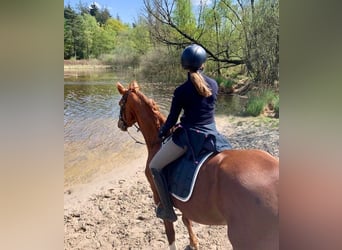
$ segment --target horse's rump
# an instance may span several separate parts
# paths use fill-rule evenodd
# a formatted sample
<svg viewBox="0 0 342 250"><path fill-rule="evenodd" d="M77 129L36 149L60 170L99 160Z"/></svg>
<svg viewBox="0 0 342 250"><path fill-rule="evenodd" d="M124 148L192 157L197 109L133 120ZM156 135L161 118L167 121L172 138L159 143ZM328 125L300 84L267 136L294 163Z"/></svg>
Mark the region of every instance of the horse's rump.
<svg viewBox="0 0 342 250"><path fill-rule="evenodd" d="M208 161L208 166L215 165L219 167L217 178L221 186L220 189L226 190L227 183L232 183L242 189L243 189L255 198L255 202L260 206L270 207L276 213L278 213L278 195L279 163L278 159L266 152L261 150L255 150L251 149L249 150L232 150L224 151Z"/></svg>

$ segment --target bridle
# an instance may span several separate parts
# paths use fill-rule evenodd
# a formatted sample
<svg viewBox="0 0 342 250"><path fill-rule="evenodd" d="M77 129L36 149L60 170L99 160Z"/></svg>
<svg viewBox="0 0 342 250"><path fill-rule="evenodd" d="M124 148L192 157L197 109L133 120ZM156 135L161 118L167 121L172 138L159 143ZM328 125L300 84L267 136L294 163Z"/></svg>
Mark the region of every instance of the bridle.
<svg viewBox="0 0 342 250"><path fill-rule="evenodd" d="M118 125L122 130L127 131L128 126L124 118L124 114L126 107L127 100L129 93L130 95L131 90L128 90L122 97L120 101L119 100L120 111L119 116L119 120Z"/></svg>
<svg viewBox="0 0 342 250"><path fill-rule="evenodd" d="M145 145L146 144L140 141L135 138L129 133L128 128L127 122L126 122L124 117L126 106L127 100L129 95L132 91L129 89L122 97L120 101L119 102L120 110L118 123L118 127L124 131L128 131L127 132L132 139L137 143ZM139 133L140 129L134 122L133 127L134 125Z"/></svg>

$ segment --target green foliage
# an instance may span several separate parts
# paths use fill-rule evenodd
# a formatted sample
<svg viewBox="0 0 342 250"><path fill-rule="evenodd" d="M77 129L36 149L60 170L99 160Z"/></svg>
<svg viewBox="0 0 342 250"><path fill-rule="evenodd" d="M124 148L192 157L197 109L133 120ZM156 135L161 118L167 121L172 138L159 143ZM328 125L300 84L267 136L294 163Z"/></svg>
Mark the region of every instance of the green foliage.
<svg viewBox="0 0 342 250"><path fill-rule="evenodd" d="M93 55L95 44L94 46L95 38L95 37L99 31L99 28L96 21L94 17L88 14L84 14L83 17L83 25L81 26L83 30L83 35L84 43L85 45L83 49L84 53L84 58L89 58Z"/></svg>
<svg viewBox="0 0 342 250"><path fill-rule="evenodd" d="M177 26L183 31L191 34L196 28L196 22L195 17L192 11L192 5L190 0L179 0L177 1L176 2L176 7L173 14L174 16L174 21Z"/></svg>
<svg viewBox="0 0 342 250"><path fill-rule="evenodd" d="M261 114L264 108L265 104L265 100L257 96L253 96L249 98L246 109L246 114L254 116L257 116Z"/></svg>
<svg viewBox="0 0 342 250"><path fill-rule="evenodd" d="M72 57L75 53L75 33L76 19L77 15L75 11L69 5L64 8L64 59L67 59Z"/></svg>
<svg viewBox="0 0 342 250"><path fill-rule="evenodd" d="M160 46L153 49L154 50L149 50L146 54L142 56L141 61L143 62L140 67L141 67L141 77L151 82L180 82L184 81L186 74L184 69L180 65L179 60L179 56L181 51L171 48L167 48L164 46Z"/></svg>
<svg viewBox="0 0 342 250"><path fill-rule="evenodd" d="M81 13L78 13L69 6L64 7L64 59L69 59L73 57L79 59L99 58L103 54L112 53L116 45L118 34L128 29L128 27L117 20L111 19L108 10L99 10L93 3L93 7L89 10L80 3L80 9Z"/></svg>
<svg viewBox="0 0 342 250"><path fill-rule="evenodd" d="M279 95L277 95L274 99L272 103L274 108L275 116L277 118L279 118L279 104L280 106L279 101Z"/></svg>
<svg viewBox="0 0 342 250"><path fill-rule="evenodd" d="M218 85L228 89L232 87L235 83L233 79L227 78L222 77L224 76L218 76L214 79L217 81Z"/></svg>
<svg viewBox="0 0 342 250"><path fill-rule="evenodd" d="M116 19L111 19L111 18L106 21L105 26L106 28L112 30L118 34L118 33L123 32L127 30L128 30L129 27L128 26L124 24L120 21Z"/></svg>
<svg viewBox="0 0 342 250"><path fill-rule="evenodd" d="M143 19L139 19L132 29L127 29L128 33L126 39L131 41L133 51L135 51L138 55L138 56L146 54L148 50L152 48L152 42L150 36L149 30L147 24Z"/></svg>
<svg viewBox="0 0 342 250"><path fill-rule="evenodd" d="M246 64L249 71L252 75L255 81L272 85L275 81L279 79L279 1L277 0L271 2L267 0L256 1L256 3L251 10L251 15L246 17L244 20L244 25L246 29L246 41L245 50L247 62Z"/></svg>
<svg viewBox="0 0 342 250"><path fill-rule="evenodd" d="M115 47L111 54L112 58L111 62L116 70L121 71L128 69L130 70L137 71L140 65L143 61L142 56L146 54L150 49L152 45L146 24L141 18L134 26L132 29L126 26L121 27L117 34L116 39Z"/></svg>
<svg viewBox="0 0 342 250"><path fill-rule="evenodd" d="M72 31L71 29L69 25L71 25L66 21L68 20L64 20L64 59L72 57L74 53L73 48L74 50L73 41Z"/></svg>
<svg viewBox="0 0 342 250"><path fill-rule="evenodd" d="M275 116L278 117L279 115L279 94L270 89L265 89L260 91L251 93L249 97L248 101L246 105L246 114L248 115L257 116L261 114L262 114L266 107L269 109L271 109L275 112Z"/></svg>

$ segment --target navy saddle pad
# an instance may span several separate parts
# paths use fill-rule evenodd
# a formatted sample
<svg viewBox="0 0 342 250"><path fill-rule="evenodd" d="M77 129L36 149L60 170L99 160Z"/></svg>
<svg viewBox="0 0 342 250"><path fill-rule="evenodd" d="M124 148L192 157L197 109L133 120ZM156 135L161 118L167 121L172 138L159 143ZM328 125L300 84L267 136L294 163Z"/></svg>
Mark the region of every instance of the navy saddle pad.
<svg viewBox="0 0 342 250"><path fill-rule="evenodd" d="M195 163L193 159L189 159L186 155L178 159L171 163L162 170L165 175L167 180L169 191L174 197L184 202L188 201L190 198L196 181L197 175L202 165L214 152L207 152L202 154L198 158L199 160Z"/></svg>

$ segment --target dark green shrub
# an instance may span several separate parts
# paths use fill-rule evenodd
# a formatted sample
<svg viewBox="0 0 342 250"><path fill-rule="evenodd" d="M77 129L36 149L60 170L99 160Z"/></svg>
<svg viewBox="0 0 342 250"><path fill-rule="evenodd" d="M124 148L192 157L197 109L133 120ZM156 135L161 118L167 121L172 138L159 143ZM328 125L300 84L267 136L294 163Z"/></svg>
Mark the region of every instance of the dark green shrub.
<svg viewBox="0 0 342 250"><path fill-rule="evenodd" d="M279 94L270 89L265 89L258 92L254 92L250 95L246 105L246 114L248 115L257 116L261 114L262 114L266 107L269 111L273 111L275 115L275 117L279 117Z"/></svg>
<svg viewBox="0 0 342 250"><path fill-rule="evenodd" d="M214 79L217 81L218 85L224 88L230 89L228 88L230 88L235 84L234 80L230 79L227 79L221 76L219 76Z"/></svg>
<svg viewBox="0 0 342 250"><path fill-rule="evenodd" d="M257 116L261 114L264 108L265 104L264 99L260 98L260 96L251 96L248 101L247 103L246 112L248 115Z"/></svg>

